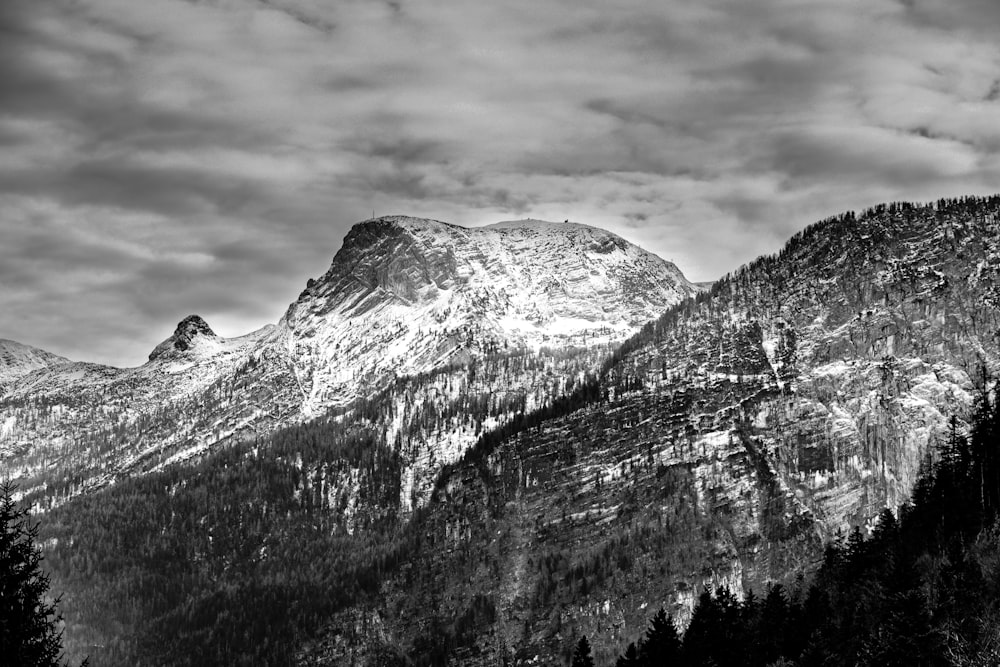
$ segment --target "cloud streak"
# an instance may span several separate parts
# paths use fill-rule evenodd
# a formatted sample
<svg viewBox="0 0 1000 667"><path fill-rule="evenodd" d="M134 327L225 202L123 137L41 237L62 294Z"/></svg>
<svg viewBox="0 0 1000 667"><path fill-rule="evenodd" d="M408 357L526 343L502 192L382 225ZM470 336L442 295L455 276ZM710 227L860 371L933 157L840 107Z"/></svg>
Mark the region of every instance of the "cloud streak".
<svg viewBox="0 0 1000 667"><path fill-rule="evenodd" d="M863 3L790 0L612 0L520 0L482 5L424 0L395 2L296 0L76 0L6 0L0 8L0 322L0 334L76 358L134 365L189 312L199 312L223 335L236 335L277 319L308 277L322 273L350 225L372 214L407 213L473 225L524 215L602 225L674 261L694 280L709 280L761 253L773 251L793 232L820 217L884 201L994 192L1000 182L1000 49L1000 6L990 0L873 0Z"/></svg>

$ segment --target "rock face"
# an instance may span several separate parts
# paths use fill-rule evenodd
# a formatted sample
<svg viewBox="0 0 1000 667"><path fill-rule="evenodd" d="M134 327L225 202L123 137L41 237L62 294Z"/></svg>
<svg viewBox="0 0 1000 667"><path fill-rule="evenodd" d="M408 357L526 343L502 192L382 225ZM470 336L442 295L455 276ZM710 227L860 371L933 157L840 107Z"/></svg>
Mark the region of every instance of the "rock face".
<svg viewBox="0 0 1000 667"><path fill-rule="evenodd" d="M711 419L717 426L740 431L763 452L785 482L830 530L863 523L884 507L895 507L906 499L928 447L943 439L947 417L967 414L982 374L1000 371L1000 347L998 201L993 199L925 206L896 205L820 223L793 238L778 256L763 258L719 282L708 295L672 311L626 348L628 364L618 371L624 378L631 374L651 388L677 390L726 379L735 385L731 406Z"/></svg>
<svg viewBox="0 0 1000 667"><path fill-rule="evenodd" d="M817 562L824 540L839 530L866 525L884 507L896 507L908 497L921 463L946 436L946 419L967 414L982 374L1000 371L1000 198L940 202L934 206L890 205L817 223L792 239L778 255L762 258L717 282L708 292L681 303L620 347L605 366L599 386L579 396L583 406L532 426L503 442L483 443L443 476L418 529L426 541L366 612L383 620L379 639L415 657L421 655L431 628L439 634L430 643L450 647L451 664L552 664L563 659L581 633L590 636L598 662L606 662L642 633L653 611L663 604L683 622L702 585L725 584L737 592L790 578ZM338 660L344 635L335 619L328 637L303 651L302 664ZM448 631L473 614L473 604L490 608L472 631Z"/></svg>
<svg viewBox="0 0 1000 667"><path fill-rule="evenodd" d="M349 413L358 401L377 398L385 413L374 417L380 437L404 453L404 482L399 494L404 511L426 499L439 466L457 459L481 432L563 391L563 372L574 376L596 369L611 343L625 338L669 307L698 290L671 264L603 230L581 225L528 221L471 229L430 220L391 216L357 224L348 234L326 275L311 281L278 323L234 340L220 337L197 314L182 319L173 334L153 350L143 367L120 369L21 352L0 380L0 453L4 467L21 479L22 488L44 490L41 504L107 484L117 476L154 470L199 456L217 444L267 434L278 427L334 411ZM479 377L464 368L489 356L517 356L519 361L479 366ZM456 406L485 403L490 405L485 425ZM545 347L591 350L577 354L549 354ZM426 416L430 405L453 417Z"/></svg>

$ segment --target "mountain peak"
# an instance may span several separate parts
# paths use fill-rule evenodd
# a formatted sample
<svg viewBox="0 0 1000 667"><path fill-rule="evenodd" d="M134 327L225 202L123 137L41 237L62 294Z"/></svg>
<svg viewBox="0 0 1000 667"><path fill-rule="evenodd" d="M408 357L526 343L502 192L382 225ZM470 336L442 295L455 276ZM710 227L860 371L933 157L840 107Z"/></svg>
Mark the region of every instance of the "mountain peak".
<svg viewBox="0 0 1000 667"><path fill-rule="evenodd" d="M175 342L175 346L179 349L184 350L190 347L197 336L217 337L203 318L195 314L186 317L179 323L173 335Z"/></svg>
<svg viewBox="0 0 1000 667"><path fill-rule="evenodd" d="M543 346L587 346L621 340L674 304L699 291L670 263L608 231L582 224L526 220L471 227L409 216L387 216L356 223L347 235L326 274L310 281L286 314L281 325L300 349L310 351L298 375L303 386L311 386L309 400L321 405L325 397L350 395L354 377L378 378L386 374L416 374L453 360L508 347L534 349ZM345 372L353 364L365 371Z"/></svg>
<svg viewBox="0 0 1000 667"><path fill-rule="evenodd" d="M156 346L149 356L149 361L174 353L185 352L196 348L200 340L205 339L214 340L218 337L203 318L195 314L186 317L179 322L172 336Z"/></svg>

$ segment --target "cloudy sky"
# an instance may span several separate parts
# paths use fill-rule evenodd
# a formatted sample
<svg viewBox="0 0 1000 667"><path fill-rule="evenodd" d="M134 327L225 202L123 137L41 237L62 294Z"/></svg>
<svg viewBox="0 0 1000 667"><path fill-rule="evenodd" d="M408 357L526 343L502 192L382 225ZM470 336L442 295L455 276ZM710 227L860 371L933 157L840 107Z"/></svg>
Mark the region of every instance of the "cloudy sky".
<svg viewBox="0 0 1000 667"><path fill-rule="evenodd" d="M324 272L350 225L375 214L407 213L469 225L526 217L580 221L610 229L674 262L693 280L709 280L762 253L775 251L788 236L818 218L880 202L1000 192L1000 2L992 0L509 0L476 4L460 0L1 0L0 5L0 335L83 360L134 366L188 313L200 313L222 335L237 335L277 320L309 279Z"/></svg>

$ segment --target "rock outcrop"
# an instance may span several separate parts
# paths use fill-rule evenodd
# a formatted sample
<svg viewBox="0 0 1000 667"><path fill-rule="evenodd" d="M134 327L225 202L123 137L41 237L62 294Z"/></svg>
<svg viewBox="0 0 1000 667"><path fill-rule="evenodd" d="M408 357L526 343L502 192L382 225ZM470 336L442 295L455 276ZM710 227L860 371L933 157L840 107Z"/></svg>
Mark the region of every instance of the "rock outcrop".
<svg viewBox="0 0 1000 667"><path fill-rule="evenodd" d="M153 361L168 355L191 351L198 347L203 347L205 343L211 344L216 342L220 339L212 330L204 319L197 315L190 315L182 320L171 337L156 346L149 356L149 360ZM209 354L214 350L210 349Z"/></svg>

